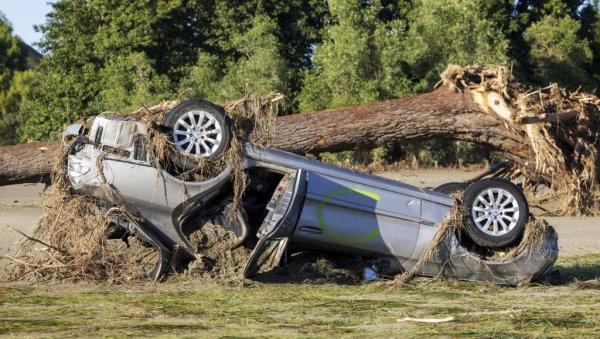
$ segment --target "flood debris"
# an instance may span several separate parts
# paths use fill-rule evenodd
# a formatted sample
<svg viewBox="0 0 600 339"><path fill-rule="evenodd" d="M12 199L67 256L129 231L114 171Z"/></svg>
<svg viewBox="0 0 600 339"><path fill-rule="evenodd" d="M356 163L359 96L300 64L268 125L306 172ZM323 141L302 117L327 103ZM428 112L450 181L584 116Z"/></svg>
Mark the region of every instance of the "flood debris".
<svg viewBox="0 0 600 339"><path fill-rule="evenodd" d="M323 164L273 149L258 147L259 141L251 139L255 128L268 133L283 99L280 94L265 97L248 95L237 101L224 105L225 109L204 101L166 102L121 116L126 119L96 118L87 132L66 133L65 146L57 157L54 182L44 200L46 211L32 237L41 241L26 241L20 253L15 277L21 279L34 278L122 282L147 278L158 280L168 271L194 278L224 280L252 277L276 282L278 277L357 284L365 264L373 269L370 280L404 270L393 282L403 285L416 275L486 281L513 285L538 278L557 259L556 233L545 223L531 218L522 237L515 245L514 240L521 236L528 214L527 202L519 187L503 179L481 179L467 188L466 200L488 199L484 207L468 202L470 209L479 208L488 222L474 231L490 234L489 224L507 213L512 229L502 223L509 240L497 238L499 223L494 221L493 239L477 238L466 223L475 217L466 212L460 194L453 199L446 195ZM516 119L505 99L513 89L506 70L497 71L487 82L484 76L478 85L483 91L477 92L470 71L456 69L448 76L458 89L468 86L482 104L490 105L486 98L493 97L491 110L506 118L508 129ZM327 254L316 257L301 249L290 248L290 244L300 247L356 253L355 257ZM534 143L543 157L549 148L547 139ZM202 141L209 135L216 135L211 149ZM508 208L500 206L504 198L515 206ZM208 135L206 127L212 125L217 132ZM153 188L139 188L152 180ZM123 146L117 141L122 136L128 140ZM473 71L478 75L487 74L485 69ZM399 230L406 233L401 237L392 236ZM225 149L215 139L222 138ZM510 243L512 248L497 249ZM187 135L180 142L177 135Z"/></svg>
<svg viewBox="0 0 600 339"><path fill-rule="evenodd" d="M418 318L406 317L399 319L397 319L397 322L408 322L427 323L435 324L439 323L450 322L455 320L455 318L451 316L443 318Z"/></svg>

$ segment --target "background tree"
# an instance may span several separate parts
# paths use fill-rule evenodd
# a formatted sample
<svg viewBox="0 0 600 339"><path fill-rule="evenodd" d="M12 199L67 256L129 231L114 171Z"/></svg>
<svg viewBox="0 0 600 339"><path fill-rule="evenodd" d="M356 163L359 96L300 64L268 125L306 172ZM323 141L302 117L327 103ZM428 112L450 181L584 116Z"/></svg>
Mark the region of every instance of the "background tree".
<svg viewBox="0 0 600 339"><path fill-rule="evenodd" d="M115 0L60 0L55 3L46 23L40 27L45 36L40 46L46 55L37 73L33 89L25 102L27 115L21 129L20 140L54 138L65 123L105 111L128 110L141 104L176 96L183 86L197 84L202 80L203 89L196 93L210 96L214 100L224 98L233 99L245 90L281 90L293 100L302 83L298 81L289 82L290 77L298 75L311 59L310 46L319 40L320 25L327 11L321 0L268 1L264 0L242 1L151 0L126 2ZM214 79L208 85L204 79Z"/></svg>
<svg viewBox="0 0 600 339"><path fill-rule="evenodd" d="M21 40L12 34L12 26L0 11L0 145L14 144L17 140L17 130L20 122L19 117L20 106L23 94L26 90L31 74L24 71L27 67L27 50Z"/></svg>
<svg viewBox="0 0 600 339"><path fill-rule="evenodd" d="M116 0L57 0L44 25L40 27L44 37L40 47L46 55L36 72L13 82L12 76L2 76L5 93L9 82L21 86L11 92L12 102L19 102L19 112L10 124L13 132L17 127L19 140L56 138L65 123L106 111L125 111L166 98L173 98L187 88L193 89L187 96L198 96L218 102L234 99L247 92L265 93L274 90L283 92L290 101L284 113L330 108L395 98L431 90L439 79L438 74L450 63L462 64L483 63L511 65L514 72L523 80L544 87L550 80L572 87L582 83L588 91L597 88L600 77L600 25L598 21L598 0L448 0L383 0L361 1L321 0L150 0L127 2ZM25 68L21 65L15 68L17 73ZM441 147L432 144L431 150Z"/></svg>
<svg viewBox="0 0 600 339"><path fill-rule="evenodd" d="M433 0L417 0L415 4L415 8L410 12L409 21L410 28L403 44L403 58L408 63L415 86L415 90L419 92L431 89L439 80L439 75L445 68L449 64L467 65L476 63L485 64L507 64L509 60L508 52L510 43L503 28L507 24L501 19L507 15L504 1L460 0L437 1ZM498 12L494 10L496 7L504 10Z"/></svg>
<svg viewBox="0 0 600 339"><path fill-rule="evenodd" d="M325 29L323 43L315 47L314 58L314 67L306 72L305 84L299 99L300 111L318 110L381 100L394 96L405 95L411 91L406 88L406 80L400 53L400 44L405 33L406 22L404 17L409 4L405 1L392 1L388 2L374 1L364 2L331 0L328 2L331 18Z"/></svg>
<svg viewBox="0 0 600 339"><path fill-rule="evenodd" d="M112 111L137 107L143 102L137 100L158 100L172 95L175 91L173 86L163 78L177 73L180 68L178 64L186 53L180 34L173 34L183 29L178 21L182 9L180 0L160 0L140 2L126 2L111 0L60 0L55 3L46 23L40 28L45 36L40 46L47 55L42 61L31 92L25 103L25 122L21 129L21 139L33 138L38 139L55 137L65 123L108 110Z"/></svg>
<svg viewBox="0 0 600 339"><path fill-rule="evenodd" d="M12 27L3 14L0 11L0 90L4 91L8 89L15 71L23 71L26 67L26 59L27 55L22 43L19 39L12 34Z"/></svg>
<svg viewBox="0 0 600 339"><path fill-rule="evenodd" d="M597 84L590 73L586 72L593 60L593 56L589 41L578 36L581 26L579 22L568 16L560 18L552 16L545 16L544 18L530 26L525 32L525 38L531 46L530 55L535 71L533 77L538 83L543 84L551 82L558 82L574 90L581 85L591 91Z"/></svg>
<svg viewBox="0 0 600 339"><path fill-rule="evenodd" d="M583 84L587 90L592 90L600 84L597 80L590 81L600 72L600 68L594 66L599 54L600 49L594 50L594 41L599 38L594 28L598 18L598 0L516 0L511 20L511 55L515 66L514 70L521 79L544 86L550 81L558 82L566 86L573 86L573 77L582 76ZM576 56L577 62L566 62L562 61L572 52L581 56ZM544 49L552 49L553 56L543 57ZM588 48L592 49L592 63L585 55ZM560 68L564 73L555 72ZM545 46L538 44L542 40ZM557 44L563 45L558 48Z"/></svg>
<svg viewBox="0 0 600 339"><path fill-rule="evenodd" d="M222 59L217 55L204 52L200 53L197 63L191 70L188 76L182 83L182 90L192 88L191 96L205 98L212 101L221 102L242 96L246 93L254 93L264 95L272 91L289 92L288 79L289 67L285 59L282 55L284 48L279 42L276 36L277 27L273 20L265 15L258 15L253 20L251 28L242 34L231 39L231 43L235 48L235 52L242 55L236 60L231 57Z"/></svg>

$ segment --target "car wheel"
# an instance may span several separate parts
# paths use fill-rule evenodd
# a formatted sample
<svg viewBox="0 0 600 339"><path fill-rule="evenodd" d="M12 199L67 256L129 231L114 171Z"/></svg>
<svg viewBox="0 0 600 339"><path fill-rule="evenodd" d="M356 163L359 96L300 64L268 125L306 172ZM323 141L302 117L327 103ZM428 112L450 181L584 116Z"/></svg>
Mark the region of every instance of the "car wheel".
<svg viewBox="0 0 600 339"><path fill-rule="evenodd" d="M120 234L107 234L113 230L107 230L106 235L105 246L121 258L120 263L122 267L122 278L126 280L133 279L158 281L162 278L169 268L169 259L163 255L158 247L142 240L136 236L132 236L123 232Z"/></svg>
<svg viewBox="0 0 600 339"><path fill-rule="evenodd" d="M214 158L222 154L229 146L231 138L230 124L226 116L223 108L207 101L201 100L190 100L181 103L172 109L167 115L165 119L165 125L172 128L171 139L175 148L188 159L180 159L179 165L187 169L195 167L198 163L194 159L205 158Z"/></svg>
<svg viewBox="0 0 600 339"><path fill-rule="evenodd" d="M469 185L465 183L451 182L450 183L446 183L439 186L433 189L434 191L450 195L459 191L464 191L468 186Z"/></svg>
<svg viewBox="0 0 600 339"><path fill-rule="evenodd" d="M508 246L513 244L522 236L529 213L527 201L521 189L509 181L498 178L489 178L475 182L465 190L464 205L468 214L465 226L469 237L478 245L490 248L499 248Z"/></svg>

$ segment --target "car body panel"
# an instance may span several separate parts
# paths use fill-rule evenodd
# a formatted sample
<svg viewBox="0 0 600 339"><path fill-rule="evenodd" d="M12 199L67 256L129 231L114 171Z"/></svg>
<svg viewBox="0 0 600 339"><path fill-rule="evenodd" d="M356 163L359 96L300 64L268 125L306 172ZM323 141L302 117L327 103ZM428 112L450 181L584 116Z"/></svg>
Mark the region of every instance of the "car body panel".
<svg viewBox="0 0 600 339"><path fill-rule="evenodd" d="M190 255L195 256L195 252L187 240L181 233L179 220L185 207L193 202L197 205L203 196L206 200L211 192L215 192L229 181L231 168L227 168L214 178L203 182L190 182L179 180L163 170L155 167L144 161L139 161L129 158L103 154L92 144L84 144L83 150L68 156L68 168L72 168L75 164L88 167L89 171L81 176L69 176L73 188L80 193L95 197L103 201L107 201L117 205L126 204L135 210L136 214L144 218L151 229L167 246L171 247L176 244L182 247ZM98 171L98 166L102 166L102 170Z"/></svg>
<svg viewBox="0 0 600 339"><path fill-rule="evenodd" d="M357 183L366 186L381 189L411 197L430 201L451 207L454 203L453 198L443 194L402 183L381 177L375 176L360 172L310 159L291 153L275 149L258 147L247 143L243 145L243 153L245 157L267 163L279 164L285 166L296 168L302 168L311 173L316 173L327 176L331 178L337 178Z"/></svg>
<svg viewBox="0 0 600 339"><path fill-rule="evenodd" d="M315 199L308 195L294 235L292 240L309 247L342 251L348 253L360 255L391 255L406 258L410 257L414 249L418 235L419 227L418 221L410 221L378 214L373 210L369 210L363 207L358 208L347 204L339 204L319 198Z"/></svg>
<svg viewBox="0 0 600 339"><path fill-rule="evenodd" d="M194 250L181 231L181 222L180 218L186 204L198 204L201 197L207 199L212 192L217 192L219 187L224 186L229 180L230 169L224 171L212 179L202 182L188 182L177 179L165 171L152 166L107 157L103 162L104 168L103 172L107 183L116 189L113 189L125 203L136 208L137 212L146 218L151 225L173 225L173 227L161 227L155 230L165 238L168 246L179 245L190 254L195 254Z"/></svg>
<svg viewBox="0 0 600 339"><path fill-rule="evenodd" d="M536 280L546 273L557 259L559 251L558 246L558 235L553 229L542 238L538 246L528 247L513 257L492 260L483 258L468 251L460 242L454 233L447 234L425 262L414 273L418 275L450 278L469 281L485 281L505 285L516 285ZM414 256L403 264L405 269L412 269L421 258ZM437 228L431 227L426 232L430 234L435 234Z"/></svg>

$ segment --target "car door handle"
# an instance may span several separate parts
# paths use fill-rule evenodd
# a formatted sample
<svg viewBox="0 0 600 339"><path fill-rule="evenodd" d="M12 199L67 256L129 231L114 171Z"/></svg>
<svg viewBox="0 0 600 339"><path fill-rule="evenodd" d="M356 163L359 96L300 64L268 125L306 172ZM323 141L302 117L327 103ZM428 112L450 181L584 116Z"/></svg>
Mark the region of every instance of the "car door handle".
<svg viewBox="0 0 600 339"><path fill-rule="evenodd" d="M300 233L307 236L318 236L323 234L323 230L321 228L310 226L301 226L299 229L299 233Z"/></svg>

